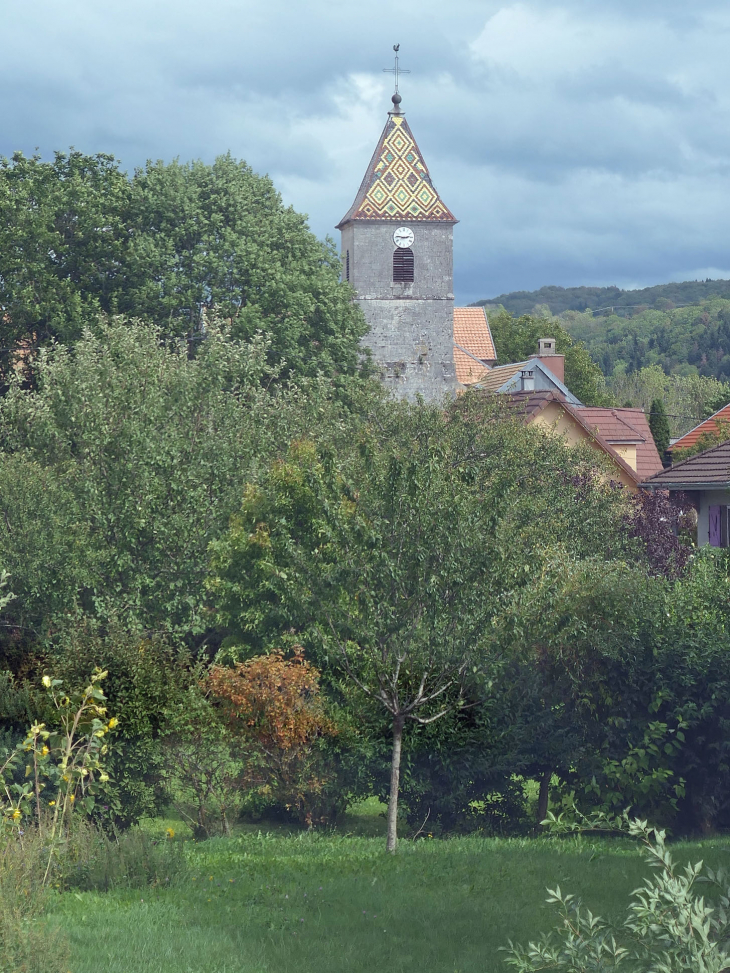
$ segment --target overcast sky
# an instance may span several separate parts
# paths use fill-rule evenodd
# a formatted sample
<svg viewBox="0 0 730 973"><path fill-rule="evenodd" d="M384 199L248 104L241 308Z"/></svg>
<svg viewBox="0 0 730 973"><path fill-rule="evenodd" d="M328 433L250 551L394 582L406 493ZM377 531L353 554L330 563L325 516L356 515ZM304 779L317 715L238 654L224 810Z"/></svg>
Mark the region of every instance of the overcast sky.
<svg viewBox="0 0 730 973"><path fill-rule="evenodd" d="M44 157L72 145L85 152L112 152L130 170L149 159L211 159L227 150L273 178L287 203L309 214L313 231L328 235L351 204L386 117L393 81L380 70L392 64L392 43L401 43L401 65L413 71L401 81L402 106L442 197L461 222L455 229L455 287L459 303L541 285L616 284L629 288L667 281L730 275L730 4L709 0L583 0L519 2L448 0L388 3L377 0L35 0L0 0L3 46L0 62L0 154L39 149Z"/></svg>

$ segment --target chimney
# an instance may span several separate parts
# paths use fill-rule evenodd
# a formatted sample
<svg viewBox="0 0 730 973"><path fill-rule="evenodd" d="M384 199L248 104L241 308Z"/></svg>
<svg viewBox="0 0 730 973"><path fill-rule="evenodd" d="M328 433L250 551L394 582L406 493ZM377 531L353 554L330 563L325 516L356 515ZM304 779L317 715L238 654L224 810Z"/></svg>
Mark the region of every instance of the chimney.
<svg viewBox="0 0 730 973"><path fill-rule="evenodd" d="M522 370L520 374L521 391L534 391L535 386L534 381L534 370Z"/></svg>
<svg viewBox="0 0 730 973"><path fill-rule="evenodd" d="M539 358L542 362L555 376L563 384L565 370L564 366L565 360L565 356L556 354L556 343L554 338L541 338L538 342L538 352L536 356L531 356Z"/></svg>

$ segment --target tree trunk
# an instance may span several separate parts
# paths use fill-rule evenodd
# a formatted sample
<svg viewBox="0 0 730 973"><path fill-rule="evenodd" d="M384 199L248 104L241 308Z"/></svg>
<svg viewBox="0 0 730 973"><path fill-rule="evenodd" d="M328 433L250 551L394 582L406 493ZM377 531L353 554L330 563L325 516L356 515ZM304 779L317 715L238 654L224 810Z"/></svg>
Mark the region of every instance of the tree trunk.
<svg viewBox="0 0 730 973"><path fill-rule="evenodd" d="M398 800L402 737L404 722L404 718L399 715L393 718L393 741L389 798L387 818L387 843L386 847L388 852L394 852L397 845L397 822Z"/></svg>
<svg viewBox="0 0 730 973"><path fill-rule="evenodd" d="M545 820L548 811L549 789L552 775L552 771L549 770L544 772L540 780L537 813L537 822L539 826Z"/></svg>

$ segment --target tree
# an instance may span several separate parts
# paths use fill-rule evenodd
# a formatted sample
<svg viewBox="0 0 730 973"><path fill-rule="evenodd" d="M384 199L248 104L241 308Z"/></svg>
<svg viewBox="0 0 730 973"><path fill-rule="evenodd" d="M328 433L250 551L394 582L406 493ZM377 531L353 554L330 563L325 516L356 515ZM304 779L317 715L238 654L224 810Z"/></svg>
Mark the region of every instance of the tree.
<svg viewBox="0 0 730 973"><path fill-rule="evenodd" d="M663 400L661 399L655 399L651 402L649 418L649 427L653 437L659 456L663 457L670 443L670 427Z"/></svg>
<svg viewBox="0 0 730 973"><path fill-rule="evenodd" d="M636 406L647 412L651 411L651 402L656 399L661 399L667 412L671 436L681 436L713 412L715 402L718 408L728 400L728 386L714 378L695 375L666 374L660 365L652 365L631 373L617 372L611 377L610 386L618 399L630 398Z"/></svg>
<svg viewBox="0 0 730 973"><path fill-rule="evenodd" d="M89 156L73 150L67 154L56 152L53 162L43 162L38 155L28 158L17 152L11 160L0 159L0 295L2 359L7 363L16 343L34 347L55 339L63 342L79 338L84 326L95 321L101 311L115 312L128 241L126 223L131 185L111 155L100 154Z"/></svg>
<svg viewBox="0 0 730 973"><path fill-rule="evenodd" d="M309 634L322 653L338 664L364 695L376 701L387 712L393 734L386 848L396 850L398 795L403 730L407 721L428 724L463 704L464 679L473 662L487 616L486 547L480 541L485 513L473 490L454 471L455 457L444 434L444 421L437 411L423 408L405 412L400 434L385 443L372 432L361 441L362 459L351 481L309 442L294 443L286 460L277 463L260 486L249 488L245 503L227 536L212 545L212 571L209 587L225 620L254 626L259 611L287 612L286 620L302 625L307 617L313 619Z"/></svg>
<svg viewBox="0 0 730 973"><path fill-rule="evenodd" d="M349 451L338 452L301 440L255 484L248 485L241 512L232 518L229 533L211 544L211 571L208 586L222 625L257 652L295 638L313 653L323 671L335 664L362 693L387 713L392 740L388 819L388 849L395 849L403 731L407 723L430 724L455 711L480 698L480 680L502 664L490 654L490 624L504 591L522 587L539 567L556 535L578 550L614 545L622 496L601 478L589 475L594 457L567 447L563 440L500 415L499 406L475 395L465 397L445 414L436 409L391 403L371 416Z"/></svg>
<svg viewBox="0 0 730 973"><path fill-rule="evenodd" d="M490 325L498 357L498 364L521 361L537 353L539 338L555 337L557 353L565 355L565 384L585 405L604 406L613 404L613 397L608 391L600 368L592 358L586 347L580 342L576 342L556 318L544 318L523 315L516 319L503 309L498 313L489 315Z"/></svg>
<svg viewBox="0 0 730 973"><path fill-rule="evenodd" d="M348 427L352 413L333 397L330 382L308 381L305 388L264 388L276 374L267 364L267 343L261 338L248 342L230 337L230 328L209 320L205 339L192 352L187 342L164 341L162 329L119 318L101 323L71 347L57 346L41 352L35 365L36 387L28 389L17 375L0 405L0 543L19 598L9 606L8 626L37 638L82 615L106 625L113 616L131 628L174 631L193 637L203 635L211 623L203 588L208 543L224 530L259 462L268 463L283 443L305 428Z"/></svg>
<svg viewBox="0 0 730 973"><path fill-rule="evenodd" d="M326 710L325 701L320 693L319 672L305 660L302 649L295 649L291 659L285 659L283 653L276 652L227 667L218 665L212 667L205 684L207 690L220 707L228 732L247 749L248 758L241 782L250 789L255 788L263 796L296 813L300 821L311 827L314 823L330 823L333 817L322 805L326 803L337 805L337 798L331 791L340 783L318 747L319 743L337 735L338 727Z"/></svg>
<svg viewBox="0 0 730 973"><path fill-rule="evenodd" d="M359 374L366 361L358 344L367 327L349 286L340 280L341 264L331 241L321 242L309 231L305 217L284 205L272 182L226 154L212 163L151 163L128 178L111 155L88 156L73 150L48 162L16 154L11 161L0 159L0 314L5 373L20 348L29 363L28 353L52 341L73 342L96 323L99 313L125 313L157 324L166 336L200 339L204 313L217 308L240 339L251 339L260 331L272 336L266 351L270 362L278 366L278 377Z"/></svg>
<svg viewBox="0 0 730 973"><path fill-rule="evenodd" d="M280 367L281 375L356 374L362 362L359 340L368 330L348 284L340 282L341 262L332 242L322 243L309 231L305 217L284 205L271 180L228 155L218 157L211 166L199 161L183 164L149 163L132 178L128 222L130 236L123 289L119 296L119 310L163 325L176 336L199 328L203 311L215 309L231 322L233 336L250 340L260 331L269 334L268 359Z"/></svg>

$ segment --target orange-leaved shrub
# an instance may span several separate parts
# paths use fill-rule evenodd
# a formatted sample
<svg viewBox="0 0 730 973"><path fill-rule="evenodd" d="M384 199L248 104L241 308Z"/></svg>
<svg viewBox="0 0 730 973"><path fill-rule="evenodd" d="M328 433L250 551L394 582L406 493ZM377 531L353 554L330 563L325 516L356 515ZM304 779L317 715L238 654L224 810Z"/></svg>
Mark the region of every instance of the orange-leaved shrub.
<svg viewBox="0 0 730 973"><path fill-rule="evenodd" d="M239 663L232 667L214 666L205 680L205 689L218 705L230 730L245 744L250 757L246 764L245 783L269 803L283 806L309 826L326 823L334 816L338 808L334 788L336 775L322 745L338 733L337 724L328 715L320 691L318 670L306 661L302 649L296 649L292 658L286 658L280 650Z"/></svg>

